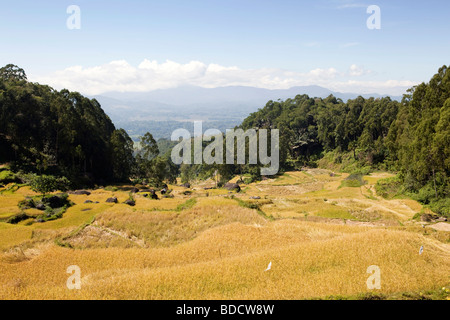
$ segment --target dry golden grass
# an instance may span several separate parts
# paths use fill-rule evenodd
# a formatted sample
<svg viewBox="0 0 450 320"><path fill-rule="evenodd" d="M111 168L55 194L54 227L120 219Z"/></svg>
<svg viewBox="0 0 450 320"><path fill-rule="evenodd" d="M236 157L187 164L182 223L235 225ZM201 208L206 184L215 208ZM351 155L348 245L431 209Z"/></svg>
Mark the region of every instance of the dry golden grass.
<svg viewBox="0 0 450 320"><path fill-rule="evenodd" d="M241 208L235 201L228 199L221 198L217 199L207 198L201 198L193 208L179 212L175 211L148 211L116 206L108 210L97 216L97 224L112 230L125 233L128 238L134 237L142 240L146 247L153 247L168 246L188 241L194 238L203 231L218 226L236 222L240 222L245 224L254 223L264 223L265 221L253 210Z"/></svg>
<svg viewBox="0 0 450 320"><path fill-rule="evenodd" d="M407 199L386 200L376 196L373 186L380 179L390 176L390 174L378 173L373 176L364 177L368 184L358 188L340 187L342 180L346 178L349 174L343 174L339 176L332 176L324 170L310 170L303 172L287 173L278 179L265 181L263 186L259 184L252 184L246 194L257 196L271 200L270 204L263 205L262 210L268 214L278 218L295 218L309 216L314 216L341 219L351 219L363 221L384 221L386 225L391 225L409 220L418 212L422 211L422 206L415 201ZM282 181L286 181L292 185L283 185Z"/></svg>
<svg viewBox="0 0 450 320"><path fill-rule="evenodd" d="M30 228L23 226L14 226L10 224L0 222L0 250L3 250L19 244L26 240L31 239L32 231Z"/></svg>
<svg viewBox="0 0 450 320"><path fill-rule="evenodd" d="M5 218L7 218L16 214L20 213L20 210L17 205L19 201L23 200L25 198L21 195L13 194L9 194L7 193L5 194L0 194L0 219Z"/></svg>
<svg viewBox="0 0 450 320"><path fill-rule="evenodd" d="M12 264L0 263L0 270L4 276L0 283L0 298L76 299L301 299L334 295L353 295L366 292L367 266L378 265L382 272L382 293L424 290L448 285L450 265L448 246L410 232L395 231L288 221L279 221L263 226L248 226L234 224L209 230L193 241L165 249L120 249L116 248L84 250L74 250L52 247L31 261ZM82 290L75 292L68 290L65 285L68 276L65 272L68 265L79 265L82 271ZM270 260L273 264L271 272L263 272ZM417 253L421 245L425 245L426 250L422 256Z"/></svg>
<svg viewBox="0 0 450 320"><path fill-rule="evenodd" d="M369 266L376 265L381 269L382 289L374 292L386 294L437 289L450 284L450 233L423 228L411 221L412 216L422 208L417 202L407 199L385 200L376 196L371 189L376 180L386 175L378 174L363 188L338 188L345 175L332 177L326 170L310 170L303 172L290 172L279 178L243 186L244 192L234 196L249 203L258 204L265 214L275 216L275 221L268 221L256 210L243 207L223 189L204 190L202 185L193 185L192 195L184 195L185 187L171 186L173 199L151 200L135 194L136 206L131 207L121 203L130 197L127 190L110 191L96 190L89 196L69 196L76 205L68 209L61 219L41 224L24 225L26 221L18 225L0 224L0 299L301 299L332 296L353 296L368 292L366 281L369 276L366 271ZM66 283L69 276L65 271L69 265L79 265L82 273L82 290L67 290ZM8 207L11 212L30 190L22 191L0 197L0 207ZM120 204L106 204L105 200L112 196L118 197ZM55 244L56 239L62 244L71 245L74 249L64 248ZM269 262L273 263L272 270L264 272ZM249 200L253 196L260 196L261 200ZM83 204L88 199L99 203ZM419 255L420 246L424 246L424 253Z"/></svg>

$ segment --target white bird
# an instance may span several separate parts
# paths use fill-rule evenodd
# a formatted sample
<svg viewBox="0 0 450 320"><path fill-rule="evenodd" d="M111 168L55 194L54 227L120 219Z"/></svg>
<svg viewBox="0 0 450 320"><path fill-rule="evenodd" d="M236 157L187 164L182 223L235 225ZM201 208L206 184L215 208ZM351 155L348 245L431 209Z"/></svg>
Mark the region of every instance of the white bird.
<svg viewBox="0 0 450 320"><path fill-rule="evenodd" d="M419 255L423 255L422 254L424 250L424 247L422 245L419 251Z"/></svg>
<svg viewBox="0 0 450 320"><path fill-rule="evenodd" d="M271 270L272 262L270 262L266 270L264 271L267 271Z"/></svg>

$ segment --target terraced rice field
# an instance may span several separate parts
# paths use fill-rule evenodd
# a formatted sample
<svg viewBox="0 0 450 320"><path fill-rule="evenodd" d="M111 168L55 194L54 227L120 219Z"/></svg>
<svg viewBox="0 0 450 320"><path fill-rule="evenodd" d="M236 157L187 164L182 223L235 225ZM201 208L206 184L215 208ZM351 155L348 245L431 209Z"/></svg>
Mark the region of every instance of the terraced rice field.
<svg viewBox="0 0 450 320"><path fill-rule="evenodd" d="M122 203L129 198L129 186L119 186L115 191L91 190L91 195L69 195L74 204L60 219L43 223L32 223L26 220L16 225L6 223L7 218L21 212L16 203L33 194L28 187L0 194L0 247L0 299L303 299L339 297L353 297L369 293L382 294L388 297L402 298L406 292L417 294L431 292L433 297L444 299L450 295L450 232L430 225L424 227L412 217L424 210L420 204L410 199L385 200L377 195L373 187L378 179L389 177L388 173L378 173L364 178L368 184L356 188L340 187L347 174L334 175L328 170L312 169L300 172L289 172L278 178L242 186L242 192L231 194L225 189L204 190L213 182L193 183L191 194L185 195L186 188L171 185L173 198L149 199L138 193L134 196L137 206L131 207ZM69 275L66 268L75 264L81 269L81 290L69 290L66 285ZM381 289L370 290L367 286L367 267L377 265L381 271ZM118 198L119 204L105 203L106 199L113 196ZM31 216L39 214L33 210L24 210ZM273 269L265 271L270 261ZM419 254L420 246L424 247L423 254ZM83 203L89 199L95 203Z"/></svg>

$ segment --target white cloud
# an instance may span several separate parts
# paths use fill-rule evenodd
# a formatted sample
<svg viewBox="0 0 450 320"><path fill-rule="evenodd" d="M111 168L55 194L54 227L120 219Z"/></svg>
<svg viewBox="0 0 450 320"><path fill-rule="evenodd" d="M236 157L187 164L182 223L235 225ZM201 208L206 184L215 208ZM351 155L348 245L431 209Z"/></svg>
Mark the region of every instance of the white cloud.
<svg viewBox="0 0 450 320"><path fill-rule="evenodd" d="M354 64L350 66L348 73L349 76L354 77L358 77L372 73L372 71L371 70L367 70L355 64Z"/></svg>
<svg viewBox="0 0 450 320"><path fill-rule="evenodd" d="M405 80L403 81L396 80L378 81L359 81L349 80L347 81L342 81L334 83L328 87L330 89L334 91L341 92L348 92L364 94L371 94L375 93L393 95L399 96L405 93L407 89L412 87L418 84L417 82Z"/></svg>
<svg viewBox="0 0 450 320"><path fill-rule="evenodd" d="M162 63L145 59L136 67L123 60L115 61L103 65L92 67L73 66L48 75L38 76L30 75L30 80L50 85L57 89L65 88L85 94L92 95L113 91L126 92L143 92L161 89L173 88L185 85L191 85L209 88L228 86L248 86L272 89L286 89L296 86L317 85L341 92L370 93L385 93L399 95L403 93L404 89L417 84L410 81L365 81L356 79L369 75L370 71L354 64L350 66L347 71L341 72L334 68L318 68L305 72L296 72L287 70L262 68L258 69L242 69L235 66L223 66L216 64L208 64L198 61L193 61L183 64L168 60Z"/></svg>

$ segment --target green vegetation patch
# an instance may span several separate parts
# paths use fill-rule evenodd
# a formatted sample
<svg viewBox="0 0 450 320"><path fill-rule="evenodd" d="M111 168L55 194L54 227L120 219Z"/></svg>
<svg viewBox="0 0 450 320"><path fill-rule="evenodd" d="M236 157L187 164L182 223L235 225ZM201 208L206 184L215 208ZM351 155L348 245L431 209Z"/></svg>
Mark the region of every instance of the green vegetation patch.
<svg viewBox="0 0 450 320"><path fill-rule="evenodd" d="M187 200L185 203L178 205L176 209L174 209L178 212L185 210L187 210L191 208L197 203L197 199L195 198L194 198Z"/></svg>
<svg viewBox="0 0 450 320"><path fill-rule="evenodd" d="M17 176L16 174L9 170L3 170L1 171L0 172L0 184L4 184L4 185L15 182L19 182L20 181Z"/></svg>
<svg viewBox="0 0 450 320"><path fill-rule="evenodd" d="M341 182L341 184L339 188L349 187L354 188L358 188L366 184L366 182L363 178L363 174L359 173L354 173Z"/></svg>
<svg viewBox="0 0 450 320"><path fill-rule="evenodd" d="M264 218L272 221L275 220L273 216L272 215L268 216L264 211L262 211L261 207L263 204L256 202L251 202L245 201L236 197L232 196L231 199L233 199L237 201L239 205L240 206L244 208L252 209L257 211L259 215L260 215Z"/></svg>
<svg viewBox="0 0 450 320"><path fill-rule="evenodd" d="M378 195L386 199L391 199L401 194L402 194L403 190L402 185L402 181L397 177L393 177L391 178L383 179L376 182L375 189Z"/></svg>
<svg viewBox="0 0 450 320"><path fill-rule="evenodd" d="M35 218L34 222L43 222L55 220L61 218L68 208L74 204L68 199L68 195L65 193L57 195L49 195L29 197L18 203L19 208L22 210L33 209L37 209L42 211L42 213L36 217L32 217L27 215L26 213L22 213L12 217L8 221L8 223L16 224L24 220L31 218Z"/></svg>

